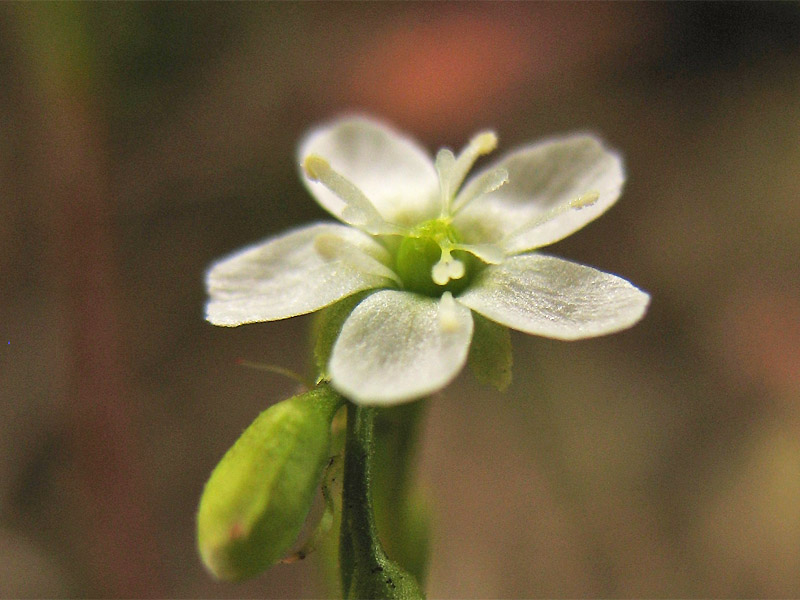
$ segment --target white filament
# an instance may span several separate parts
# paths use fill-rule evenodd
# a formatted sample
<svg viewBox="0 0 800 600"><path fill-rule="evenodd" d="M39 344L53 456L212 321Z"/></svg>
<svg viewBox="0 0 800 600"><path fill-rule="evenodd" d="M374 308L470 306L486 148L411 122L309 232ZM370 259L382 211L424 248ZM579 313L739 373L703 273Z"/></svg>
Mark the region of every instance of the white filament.
<svg viewBox="0 0 800 600"><path fill-rule="evenodd" d="M487 154L495 149L497 145L497 137L491 130L475 135L457 157L448 149L442 149L437 154L435 164L439 178L441 199L441 216L446 217L452 216L467 201L459 201L459 207L453 207L453 201L467 174L478 158L482 155ZM491 182L487 181L485 186L478 190L478 195L492 190L482 188L489 187L494 190L507 180L507 172L505 177L494 175ZM471 199L476 196L471 194Z"/></svg>
<svg viewBox="0 0 800 600"><path fill-rule="evenodd" d="M314 239L314 248L319 255L327 260L339 260L361 272L381 276L392 280L402 286L402 282L397 274L388 267L372 256L364 252L354 245L333 234L322 233Z"/></svg>

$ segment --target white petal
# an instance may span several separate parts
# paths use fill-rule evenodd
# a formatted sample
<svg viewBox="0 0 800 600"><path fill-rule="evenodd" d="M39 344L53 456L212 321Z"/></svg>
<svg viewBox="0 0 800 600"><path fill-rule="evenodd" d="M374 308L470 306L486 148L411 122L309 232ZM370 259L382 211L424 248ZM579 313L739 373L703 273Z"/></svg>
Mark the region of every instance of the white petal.
<svg viewBox="0 0 800 600"><path fill-rule="evenodd" d="M335 224L318 224L303 227L238 252L214 264L208 271L207 283L210 300L207 306L207 320L216 325L233 326L254 322L277 320L315 311L357 291L395 285L383 270L390 261L388 251L367 235L353 228ZM335 238L347 251L331 252L330 248L336 247Z"/></svg>
<svg viewBox="0 0 800 600"><path fill-rule="evenodd" d="M466 360L473 330L471 311L449 297L439 300L407 292L387 290L374 293L360 303L346 321L333 349L329 369L334 387L354 402L370 405L388 405L414 400L443 388L459 373Z"/></svg>
<svg viewBox="0 0 800 600"><path fill-rule="evenodd" d="M360 189L386 221L407 226L437 216L439 211L438 178L429 154L412 140L384 124L364 117L349 117L311 131L299 145L298 157L301 164L308 155L318 155L330 163L331 167ZM346 204L321 183L310 181L303 173L303 181L320 204L340 220Z"/></svg>
<svg viewBox="0 0 800 600"><path fill-rule="evenodd" d="M487 170L504 169L508 172L508 181L496 190L471 200L456 217L454 224L468 243L490 242L499 243L508 254L516 254L553 243L576 231L608 209L617 200L624 182L624 172L620 157L604 147L600 141L589 135L575 135L561 139L552 140L525 147L509 154ZM481 172L465 186L456 202L459 207L461 197L468 198L475 193L474 187L482 185ZM596 193L597 200L587 206L575 200Z"/></svg>
<svg viewBox="0 0 800 600"><path fill-rule="evenodd" d="M608 334L630 327L642 318L649 301L649 296L622 278L558 258L536 254L512 257L500 265L487 267L468 290L459 297L458 301L494 321L520 331L557 339L572 340Z"/></svg>

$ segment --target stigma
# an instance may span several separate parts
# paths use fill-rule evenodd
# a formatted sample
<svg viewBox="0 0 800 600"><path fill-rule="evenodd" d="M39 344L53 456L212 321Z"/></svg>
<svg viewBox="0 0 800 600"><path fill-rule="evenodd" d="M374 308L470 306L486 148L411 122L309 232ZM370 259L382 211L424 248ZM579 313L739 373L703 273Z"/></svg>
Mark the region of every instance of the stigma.
<svg viewBox="0 0 800 600"><path fill-rule="evenodd" d="M434 283L441 286L445 286L449 281L463 278L466 272L466 268L463 262L453 257L450 246L444 246L440 244L441 252L440 260L431 268L431 276Z"/></svg>

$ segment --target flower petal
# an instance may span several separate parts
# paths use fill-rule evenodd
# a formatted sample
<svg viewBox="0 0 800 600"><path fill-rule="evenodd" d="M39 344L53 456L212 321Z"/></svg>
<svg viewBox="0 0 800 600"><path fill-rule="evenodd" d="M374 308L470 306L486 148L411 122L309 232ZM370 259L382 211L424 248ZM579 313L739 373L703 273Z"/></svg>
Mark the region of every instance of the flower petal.
<svg viewBox="0 0 800 600"><path fill-rule="evenodd" d="M504 168L508 173L508 181L495 190L471 200L456 217L454 223L468 243L488 242L499 243L508 254L516 254L553 243L576 231L608 209L618 199L624 180L622 161L617 154L605 148L598 139L587 135L574 135L563 139L551 140L519 149L488 168L489 172ZM485 172L479 174L468 182L456 201L456 206L460 206L459 198L468 198L475 193L474 187L481 185ZM574 201L596 192L598 198L589 204Z"/></svg>
<svg viewBox="0 0 800 600"><path fill-rule="evenodd" d="M357 306L348 318L334 347L329 367L333 386L352 401L369 405L391 405L416 399L443 388L458 374L466 361L473 329L471 312L448 295L439 302L435 299L407 292L386 290L372 294Z"/></svg>
<svg viewBox="0 0 800 600"><path fill-rule="evenodd" d="M426 151L409 138L380 122L362 117L349 117L314 130L300 143L298 155L301 164L308 155L317 155L328 161L333 169L355 185L371 201L385 221L409 227L421 220L436 217L439 210L438 181L432 160ZM303 181L320 204L337 218L342 219L345 203L321 183L312 181L303 174Z"/></svg>
<svg viewBox="0 0 800 600"><path fill-rule="evenodd" d="M206 310L207 320L216 325L235 326L246 323L276 320L312 312L361 290L394 285L387 267L390 261L387 251L369 236L355 229L337 224L317 224L303 227L235 253L212 266L207 275L207 283L210 299ZM338 240L338 246L347 250L333 253L330 248L338 247L332 240Z"/></svg>
<svg viewBox="0 0 800 600"><path fill-rule="evenodd" d="M459 302L494 321L523 332L564 340L573 340L608 334L630 327L642 318L649 301L649 296L622 278L558 258L536 254L512 257L500 265L486 267L470 288L458 298Z"/></svg>

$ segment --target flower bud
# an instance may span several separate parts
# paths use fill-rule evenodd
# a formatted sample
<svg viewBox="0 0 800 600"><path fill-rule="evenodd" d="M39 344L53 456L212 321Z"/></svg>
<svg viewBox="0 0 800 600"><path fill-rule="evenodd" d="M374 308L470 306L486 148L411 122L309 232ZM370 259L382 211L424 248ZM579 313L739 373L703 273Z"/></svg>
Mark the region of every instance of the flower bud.
<svg viewBox="0 0 800 600"><path fill-rule="evenodd" d="M343 401L340 396L325 384L312 390L276 404L260 414L228 451L212 473L201 496L197 518L197 537L199 553L208 570L221 580L239 580L256 575L282 558L296 540L309 511L324 468L329 458L332 417Z"/></svg>

